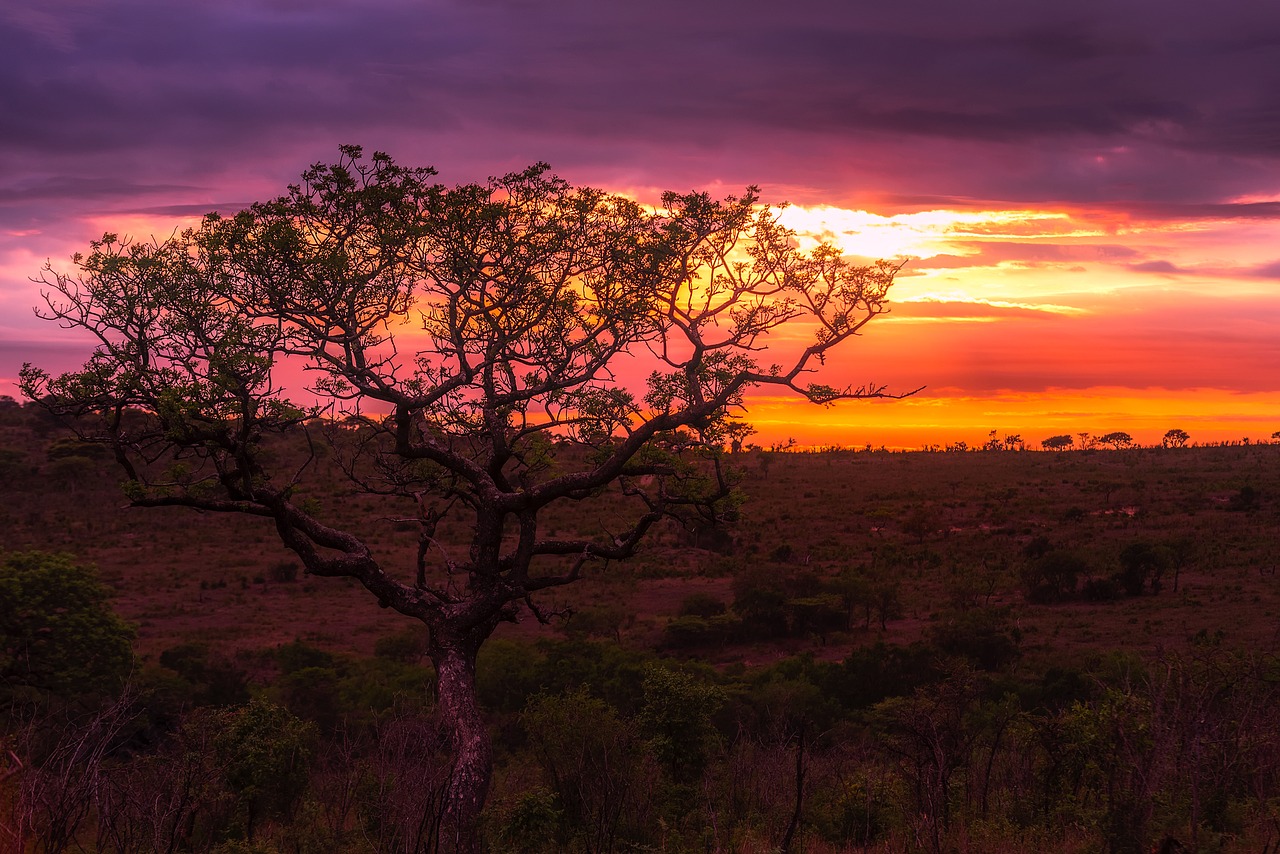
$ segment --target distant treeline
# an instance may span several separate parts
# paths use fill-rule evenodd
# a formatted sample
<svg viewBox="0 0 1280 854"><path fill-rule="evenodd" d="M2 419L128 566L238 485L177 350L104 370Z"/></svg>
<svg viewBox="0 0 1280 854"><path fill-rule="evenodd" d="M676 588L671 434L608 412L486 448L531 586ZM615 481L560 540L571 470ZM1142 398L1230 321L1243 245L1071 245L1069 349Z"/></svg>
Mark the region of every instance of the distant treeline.
<svg viewBox="0 0 1280 854"><path fill-rule="evenodd" d="M1021 434L1007 434L999 437L994 429L984 443L971 445L963 440L945 444L927 443L916 448L890 448L882 444L845 445L838 443L814 445L800 445L793 438L765 446L749 443L741 448L748 452L792 453L903 453L918 452L935 453L994 452L1040 450L1059 452L1071 450L1122 450L1143 448L1238 447L1257 445L1280 444L1280 431L1274 432L1268 439L1254 440L1248 437L1228 440L1193 442L1185 431L1175 429L1167 432L1160 442L1144 445L1136 441L1127 433L1119 431L1096 435L1087 433L1063 434L1047 437L1036 443L1025 441Z"/></svg>

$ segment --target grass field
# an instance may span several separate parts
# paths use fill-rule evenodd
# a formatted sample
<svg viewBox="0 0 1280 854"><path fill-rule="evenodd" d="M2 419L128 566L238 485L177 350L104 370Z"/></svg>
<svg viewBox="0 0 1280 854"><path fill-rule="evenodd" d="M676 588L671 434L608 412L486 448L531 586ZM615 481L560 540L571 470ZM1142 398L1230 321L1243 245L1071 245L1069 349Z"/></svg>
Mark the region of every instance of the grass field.
<svg viewBox="0 0 1280 854"><path fill-rule="evenodd" d="M811 851L1145 852L1149 850L1258 852L1280 843L1280 553L1280 444L1051 452L748 452L731 457L742 473L740 518L722 531L660 527L629 563L589 565L584 578L541 605L561 617L502 624L479 658L478 690L495 746L495 774L484 830L492 851ZM128 507L112 462L32 413L0 409L0 516L5 550L59 551L96 566L113 593L113 607L137 628L131 736L110 735L101 763L62 750L97 738L73 716L27 720L15 712L1 737L29 758L30 774L9 768L0 799L50 851L54 835L92 849L111 828L145 828L175 786L196 786L169 841L183 850L231 852L253 835L235 817L245 798L229 775L187 780L182 769L222 767L244 752L227 734L264 720L311 757L251 849L348 852L426 850L402 834L421 833L446 780L419 627L378 604L350 580L306 577L267 523L233 514ZM385 568L409 578L419 531L409 508L353 489L331 453L320 453L298 498L332 524L361 533ZM624 530L632 508L607 493L543 518L549 537ZM467 528L459 518L441 524L435 553L461 558ZM302 443L285 440L269 450L297 462Z"/></svg>
<svg viewBox="0 0 1280 854"><path fill-rule="evenodd" d="M1012 607L1028 662L1116 647L1138 651L1182 643L1199 633L1221 633L1231 646L1272 649L1280 642L1280 548L1280 445L1069 451L743 453L734 458L744 472L742 517L712 549L696 547L693 534L670 526L657 532L640 557L626 564L588 567L587 577L553 602L577 615L546 628L530 618L499 629L499 637L536 637L581 626L617 635L626 645L655 646L685 597L702 592L731 605L733 578L747 571L825 579L861 569L888 575L897 582L900 606L884 626L862 622L824 637L787 637L764 643L725 643L701 651L709 660L759 662L805 649L828 658L877 640L914 641L942 612L978 605ZM199 640L230 651L264 648L297 638L339 652L369 653L377 638L403 628L404 621L345 580L304 578L269 524L259 520L174 509L130 509L109 459L49 455L62 434L33 432L25 421L3 427L8 452L0 513L8 550L35 548L67 552L95 564L116 593L116 608L138 627L139 648L145 657L182 641ZM1159 592L1092 602L1078 595L1050 604L1029 603L1023 573L1036 544L1076 555L1086 570L1079 584L1118 572L1122 550L1136 543L1162 545L1176 560L1162 578ZM397 520L404 509L352 490L332 462L321 459L310 492L336 524L364 532L386 567L410 573L416 542L415 526ZM623 526L625 508L606 502L576 507L545 522L550 533L610 531ZM444 524L439 537L445 550L458 547L463 530Z"/></svg>

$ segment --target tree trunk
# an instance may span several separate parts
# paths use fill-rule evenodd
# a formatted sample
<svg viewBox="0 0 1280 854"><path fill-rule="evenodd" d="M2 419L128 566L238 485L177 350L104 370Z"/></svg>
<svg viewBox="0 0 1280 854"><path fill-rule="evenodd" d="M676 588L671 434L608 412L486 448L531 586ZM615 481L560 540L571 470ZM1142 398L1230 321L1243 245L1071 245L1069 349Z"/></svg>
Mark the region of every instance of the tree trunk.
<svg viewBox="0 0 1280 854"><path fill-rule="evenodd" d="M803 800L805 779L806 731L806 723L802 721L798 731L795 762L795 797L793 813L779 849L782 854L789 854L796 832L799 827L803 813Z"/></svg>
<svg viewBox="0 0 1280 854"><path fill-rule="evenodd" d="M430 655L436 671L438 710L452 755L450 773L445 792L444 819L440 837L440 850L449 854L476 854L480 849L478 822L489 788L492 771L492 750L490 737L476 698L476 660L479 644L456 639L439 639L432 637Z"/></svg>

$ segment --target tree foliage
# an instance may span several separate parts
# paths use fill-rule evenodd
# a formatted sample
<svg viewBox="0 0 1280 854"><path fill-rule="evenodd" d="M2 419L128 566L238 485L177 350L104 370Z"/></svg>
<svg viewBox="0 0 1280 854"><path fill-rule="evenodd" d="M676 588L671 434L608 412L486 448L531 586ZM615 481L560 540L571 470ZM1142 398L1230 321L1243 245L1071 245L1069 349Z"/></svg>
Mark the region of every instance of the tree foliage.
<svg viewBox="0 0 1280 854"><path fill-rule="evenodd" d="M1133 440L1129 433L1121 431L1114 431L1097 437L1097 442L1110 445L1116 450L1129 447L1133 444Z"/></svg>
<svg viewBox="0 0 1280 854"><path fill-rule="evenodd" d="M37 552L16 552L0 556L0 706L10 702L39 699L44 696L82 699L119 688L133 666L132 629L110 607L107 590L100 582L94 569L76 563L70 556Z"/></svg>
<svg viewBox="0 0 1280 854"><path fill-rule="evenodd" d="M885 310L894 266L852 267L830 246L803 255L753 190L719 202L701 193L665 195L660 213L594 189L572 187L542 166L452 190L430 182L432 170L403 168L381 153L367 163L349 146L337 164L314 166L287 195L227 219L210 214L199 227L163 241L131 242L109 234L76 260L76 274L46 271L49 318L96 334L101 342L84 369L55 378L30 365L23 371L23 390L64 414L102 418L94 439L111 443L130 478L130 497L139 505L175 504L268 517L313 574L356 576L390 607L432 623L485 624L537 591L576 580L583 561L626 557L658 518L709 506L730 491L714 454L731 432L729 417L752 385L786 386L817 402L884 395L882 387L837 388L804 380L827 353ZM262 448L264 437L304 426L321 408L285 395L276 368L291 361L309 371L313 393L360 417L349 470L364 488L401 497L428 537L446 514L470 514L475 532L468 555L445 557L429 567L425 548L409 584L379 565L358 537L329 527L294 498L303 471L272 471ZM559 540L538 536L537 512L554 503L584 501L614 482L638 505L633 525L597 539ZM760 366L756 356L779 327L799 324L812 337L789 366ZM581 470L569 472L551 462L554 441L589 450ZM644 351L654 354L656 369L637 385L623 374ZM184 458L182 477L151 464L169 453ZM541 561L561 565L557 572L534 572ZM515 538L502 539L508 521L519 526Z"/></svg>
<svg viewBox="0 0 1280 854"><path fill-rule="evenodd" d="M55 377L27 364L21 373L24 393L79 424L83 439L108 444L125 471L132 503L250 514L269 520L312 575L353 577L387 606L427 624L440 701L456 745L469 745L471 766L454 768L452 797L462 825L474 825L489 777L487 743L474 701L475 653L498 624L527 610L542 619L538 595L578 580L588 562L630 558L656 523L670 517L690 525L721 521L734 511L733 485L720 451L742 434L733 418L753 386L788 389L815 403L888 395L880 385L837 387L811 379L830 352L884 312L896 265L853 266L828 244L805 253L753 189L719 201L703 193L665 194L656 212L620 196L567 183L542 164L485 182L445 188L428 168L408 168L348 145L336 163L313 165L285 195L163 240L133 241L108 233L66 273L46 268L46 318L96 335L99 344L82 370ZM386 566L359 533L341 529L301 494L311 460L283 469L265 447L274 434L299 433L312 442L317 415L347 415L329 431L343 465L359 489L400 501L400 517L416 523L417 559L410 567ZM619 525L566 538L543 532L538 516L550 506L594 501L610 488L631 508ZM471 541L458 550L436 541L436 528L446 519L462 519ZM772 365L759 360L783 329L802 342ZM287 394L281 378L286 367L310 378L306 394Z"/></svg>

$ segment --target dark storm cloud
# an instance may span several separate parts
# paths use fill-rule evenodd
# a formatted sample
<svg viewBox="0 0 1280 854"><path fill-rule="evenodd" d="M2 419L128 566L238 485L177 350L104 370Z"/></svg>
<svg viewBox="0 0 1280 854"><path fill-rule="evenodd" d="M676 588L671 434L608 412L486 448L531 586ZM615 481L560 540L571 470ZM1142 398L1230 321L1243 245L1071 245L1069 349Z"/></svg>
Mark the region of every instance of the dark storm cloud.
<svg viewBox="0 0 1280 854"><path fill-rule="evenodd" d="M20 181L8 186L0 185L0 204L12 202L34 202L75 198L81 199L135 197L161 193L185 192L197 189L188 185L163 184L150 185L107 177L56 176L32 181Z"/></svg>
<svg viewBox="0 0 1280 854"><path fill-rule="evenodd" d="M178 185L210 173L232 174L245 163L287 178L347 140L390 149L403 160L434 161L467 179L543 157L565 172L652 185L749 180L840 195L855 185L874 192L998 198L1215 203L1280 183L1280 8L1271 3L1210 9L1192 0L1059 4L914 2L867 9L846 2L744 3L431 2L191 3L18 0L0 14L0 164L9 173L102 177L109 170Z"/></svg>

